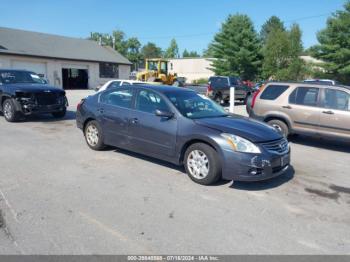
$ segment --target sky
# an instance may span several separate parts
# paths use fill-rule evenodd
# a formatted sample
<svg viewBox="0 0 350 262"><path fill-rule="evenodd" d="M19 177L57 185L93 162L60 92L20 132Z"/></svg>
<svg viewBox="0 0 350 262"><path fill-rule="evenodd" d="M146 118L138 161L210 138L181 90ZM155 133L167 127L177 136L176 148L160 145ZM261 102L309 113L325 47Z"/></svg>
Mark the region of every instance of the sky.
<svg viewBox="0 0 350 262"><path fill-rule="evenodd" d="M335 11L343 8L344 0L186 0L175 0L171 1L161 0L46 0L0 0L0 26L82 38L87 38L91 32L109 33L116 29L124 31L127 37L137 37L141 43L154 42L164 49L168 47L171 39L176 38L181 52L185 49L201 53L208 45L213 38L214 34L220 30L221 24L229 14L246 14L253 20L256 30L260 31L261 26L271 15L276 15L282 19L288 28L294 22L299 23L303 32L303 45L307 48L317 43L316 33L324 28L328 17Z"/></svg>

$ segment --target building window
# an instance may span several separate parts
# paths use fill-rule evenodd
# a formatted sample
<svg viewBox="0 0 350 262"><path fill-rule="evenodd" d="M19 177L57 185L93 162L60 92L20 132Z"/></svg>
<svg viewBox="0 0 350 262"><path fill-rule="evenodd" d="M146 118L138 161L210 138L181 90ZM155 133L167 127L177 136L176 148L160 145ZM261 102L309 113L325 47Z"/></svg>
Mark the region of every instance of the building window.
<svg viewBox="0 0 350 262"><path fill-rule="evenodd" d="M100 78L117 78L119 77L118 68L118 64L112 63L100 63L99 66L100 74Z"/></svg>

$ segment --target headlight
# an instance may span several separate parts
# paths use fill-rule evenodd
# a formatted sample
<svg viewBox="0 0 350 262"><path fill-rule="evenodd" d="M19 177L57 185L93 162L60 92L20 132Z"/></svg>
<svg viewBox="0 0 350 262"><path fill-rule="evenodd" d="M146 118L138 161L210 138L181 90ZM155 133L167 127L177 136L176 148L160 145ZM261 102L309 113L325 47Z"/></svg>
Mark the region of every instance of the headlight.
<svg viewBox="0 0 350 262"><path fill-rule="evenodd" d="M254 144L251 142L243 138L232 134L222 133L221 136L226 139L226 140L233 150L238 152L251 153L257 153L257 154L261 153L260 149Z"/></svg>

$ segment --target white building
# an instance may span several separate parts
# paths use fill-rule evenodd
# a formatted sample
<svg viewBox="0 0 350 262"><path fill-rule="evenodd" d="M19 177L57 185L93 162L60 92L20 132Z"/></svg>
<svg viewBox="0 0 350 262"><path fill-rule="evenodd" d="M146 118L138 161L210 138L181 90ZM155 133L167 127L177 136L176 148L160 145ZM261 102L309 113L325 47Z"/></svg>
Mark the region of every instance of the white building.
<svg viewBox="0 0 350 262"><path fill-rule="evenodd" d="M76 89L93 88L115 78L128 79L130 74L131 62L110 47L100 46L97 42L89 40L40 33L0 27L0 68L17 69L26 69L34 72L49 80L50 84L66 89Z"/></svg>
<svg viewBox="0 0 350 262"><path fill-rule="evenodd" d="M210 70L212 61L211 63L212 58L181 58L177 59L169 59L168 68L169 66L169 72L174 73L178 73L176 74L180 77L185 77L187 81L189 83L202 78L209 78L209 77L214 75L214 73L211 69Z"/></svg>

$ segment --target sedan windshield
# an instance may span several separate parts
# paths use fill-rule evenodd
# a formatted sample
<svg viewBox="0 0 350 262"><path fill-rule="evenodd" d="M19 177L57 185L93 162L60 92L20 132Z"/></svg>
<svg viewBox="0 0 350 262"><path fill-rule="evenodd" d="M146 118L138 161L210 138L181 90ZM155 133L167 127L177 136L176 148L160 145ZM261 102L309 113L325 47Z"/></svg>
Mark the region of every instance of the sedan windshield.
<svg viewBox="0 0 350 262"><path fill-rule="evenodd" d="M174 105L180 112L184 116L191 119L207 118L214 117L220 117L227 116L226 111L220 106L205 96L198 94L194 92L189 92L169 92L165 94Z"/></svg>
<svg viewBox="0 0 350 262"><path fill-rule="evenodd" d="M31 72L23 71L0 71L0 81L4 84L11 84L24 83L28 83L45 84L45 81L36 74Z"/></svg>

